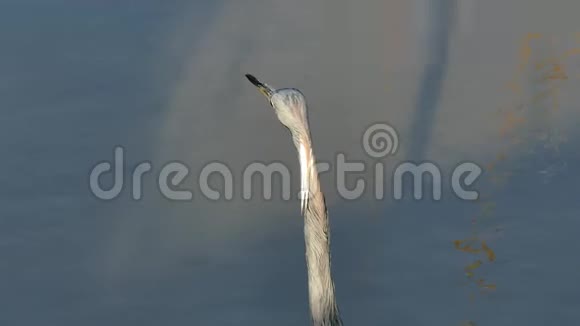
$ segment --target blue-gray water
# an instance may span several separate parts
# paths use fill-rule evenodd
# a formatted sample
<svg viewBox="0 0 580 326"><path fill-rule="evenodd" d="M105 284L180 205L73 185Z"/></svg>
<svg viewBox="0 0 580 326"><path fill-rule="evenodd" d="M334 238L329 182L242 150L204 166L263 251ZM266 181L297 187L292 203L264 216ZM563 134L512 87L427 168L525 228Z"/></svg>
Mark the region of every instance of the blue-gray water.
<svg viewBox="0 0 580 326"><path fill-rule="evenodd" d="M396 127L400 137L400 151L384 160L387 172L400 160L432 160L446 172L462 161L475 161L485 167L485 180L477 185L485 198L478 202L461 202L444 188L443 201L392 200L391 191L379 202L370 193L355 201L341 199L334 187L335 177L331 172L321 176L331 214L333 263L339 305L346 325L459 325L469 319L479 325L574 325L580 323L580 295L577 233L580 229L578 193L580 155L578 145L580 54L563 61L569 79L551 81L560 87L557 108L550 99L532 100L546 87L535 64L580 46L576 13L580 6L566 1L386 1L209 1L147 1L131 2L52 0L0 1L0 147L0 325L307 325L308 315L302 222L297 201L283 202L276 190L272 201L242 199L239 183L230 202L203 199L195 178L206 163L220 161L230 166L238 183L244 167L255 161L282 161L297 173L297 160L288 135L264 100L242 76L249 72L276 86L301 87L310 102L310 120L317 158L329 162L340 152L371 167L378 162L366 155L360 142L366 126L385 121ZM96 199L89 190L89 172L96 163L111 159L116 145L125 147L127 170L143 161L151 161L155 170L144 178L144 197L140 202L130 199L130 176L120 197L109 202ZM195 192L191 202L172 202L161 198L154 177L163 163L178 160L192 169L185 186ZM473 220L479 213L477 233L498 256L493 263L454 249L453 241L472 236ZM474 277L496 285L496 291L479 291L467 282L464 267L479 258L485 261ZM542 34L533 41L527 66L524 42L529 33ZM297 189L297 174L292 174L293 189ZM363 176L370 183L371 168Z"/></svg>

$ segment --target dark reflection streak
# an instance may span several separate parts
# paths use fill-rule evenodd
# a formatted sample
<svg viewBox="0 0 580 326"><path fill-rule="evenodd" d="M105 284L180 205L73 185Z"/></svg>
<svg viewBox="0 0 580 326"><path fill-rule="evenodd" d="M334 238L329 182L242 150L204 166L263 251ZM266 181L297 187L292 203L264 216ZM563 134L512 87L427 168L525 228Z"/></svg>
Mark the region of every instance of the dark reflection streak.
<svg viewBox="0 0 580 326"><path fill-rule="evenodd" d="M422 160L429 143L429 136L431 135L434 120L440 99L444 81L447 71L449 51L450 36L455 25L456 0L429 0L428 50L427 59L422 78L415 107L415 112L411 126L411 142L408 159L415 160Z"/></svg>

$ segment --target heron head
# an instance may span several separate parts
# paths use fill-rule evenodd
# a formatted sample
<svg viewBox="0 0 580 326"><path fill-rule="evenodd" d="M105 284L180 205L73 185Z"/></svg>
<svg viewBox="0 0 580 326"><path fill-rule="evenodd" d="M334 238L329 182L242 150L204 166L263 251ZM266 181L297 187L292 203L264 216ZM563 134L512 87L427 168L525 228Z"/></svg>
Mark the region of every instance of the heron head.
<svg viewBox="0 0 580 326"><path fill-rule="evenodd" d="M292 88L275 89L268 85L259 81L258 79L251 75L247 74L246 77L269 101L271 105L274 109L279 120L282 124L290 130L295 139L300 138L308 133L308 124L306 102L304 95L299 90Z"/></svg>
<svg viewBox="0 0 580 326"><path fill-rule="evenodd" d="M301 211L304 212L308 204L308 199L310 195L310 184L314 163L311 146L307 115L306 101L304 96L299 90L292 88L275 89L268 85L260 81L252 75L246 74L247 79L267 98L274 109L279 120L283 125L289 129L292 135L292 139L298 151L301 174Z"/></svg>

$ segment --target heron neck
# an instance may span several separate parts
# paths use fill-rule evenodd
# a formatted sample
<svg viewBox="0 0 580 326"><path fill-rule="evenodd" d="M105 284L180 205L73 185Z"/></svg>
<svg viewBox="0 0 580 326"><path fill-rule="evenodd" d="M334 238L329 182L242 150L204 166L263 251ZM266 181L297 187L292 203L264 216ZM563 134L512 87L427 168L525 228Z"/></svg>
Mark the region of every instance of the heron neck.
<svg viewBox="0 0 580 326"><path fill-rule="evenodd" d="M335 296L335 288L331 273L330 236L329 224L325 199L320 187L320 183L309 138L305 142L307 162L301 173L306 173L309 191L309 198L304 213L304 227L308 280L309 300L312 322L314 326L333 326L342 325Z"/></svg>

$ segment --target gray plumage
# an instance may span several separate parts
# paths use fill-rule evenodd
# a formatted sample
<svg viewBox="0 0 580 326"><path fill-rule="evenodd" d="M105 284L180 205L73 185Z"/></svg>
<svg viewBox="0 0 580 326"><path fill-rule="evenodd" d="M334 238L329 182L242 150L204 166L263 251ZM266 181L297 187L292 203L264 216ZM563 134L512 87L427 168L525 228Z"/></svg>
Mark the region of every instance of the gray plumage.
<svg viewBox="0 0 580 326"><path fill-rule="evenodd" d="M301 175L301 210L304 217L304 230L308 279L309 302L312 325L317 326L338 326L342 325L335 295L335 288L331 273L330 236L327 209L324 196L321 189L312 148L312 144L308 121L306 100L299 90L291 88L275 89L251 75L246 75L249 81L257 87L268 99L281 123L291 132L293 142L298 152Z"/></svg>

